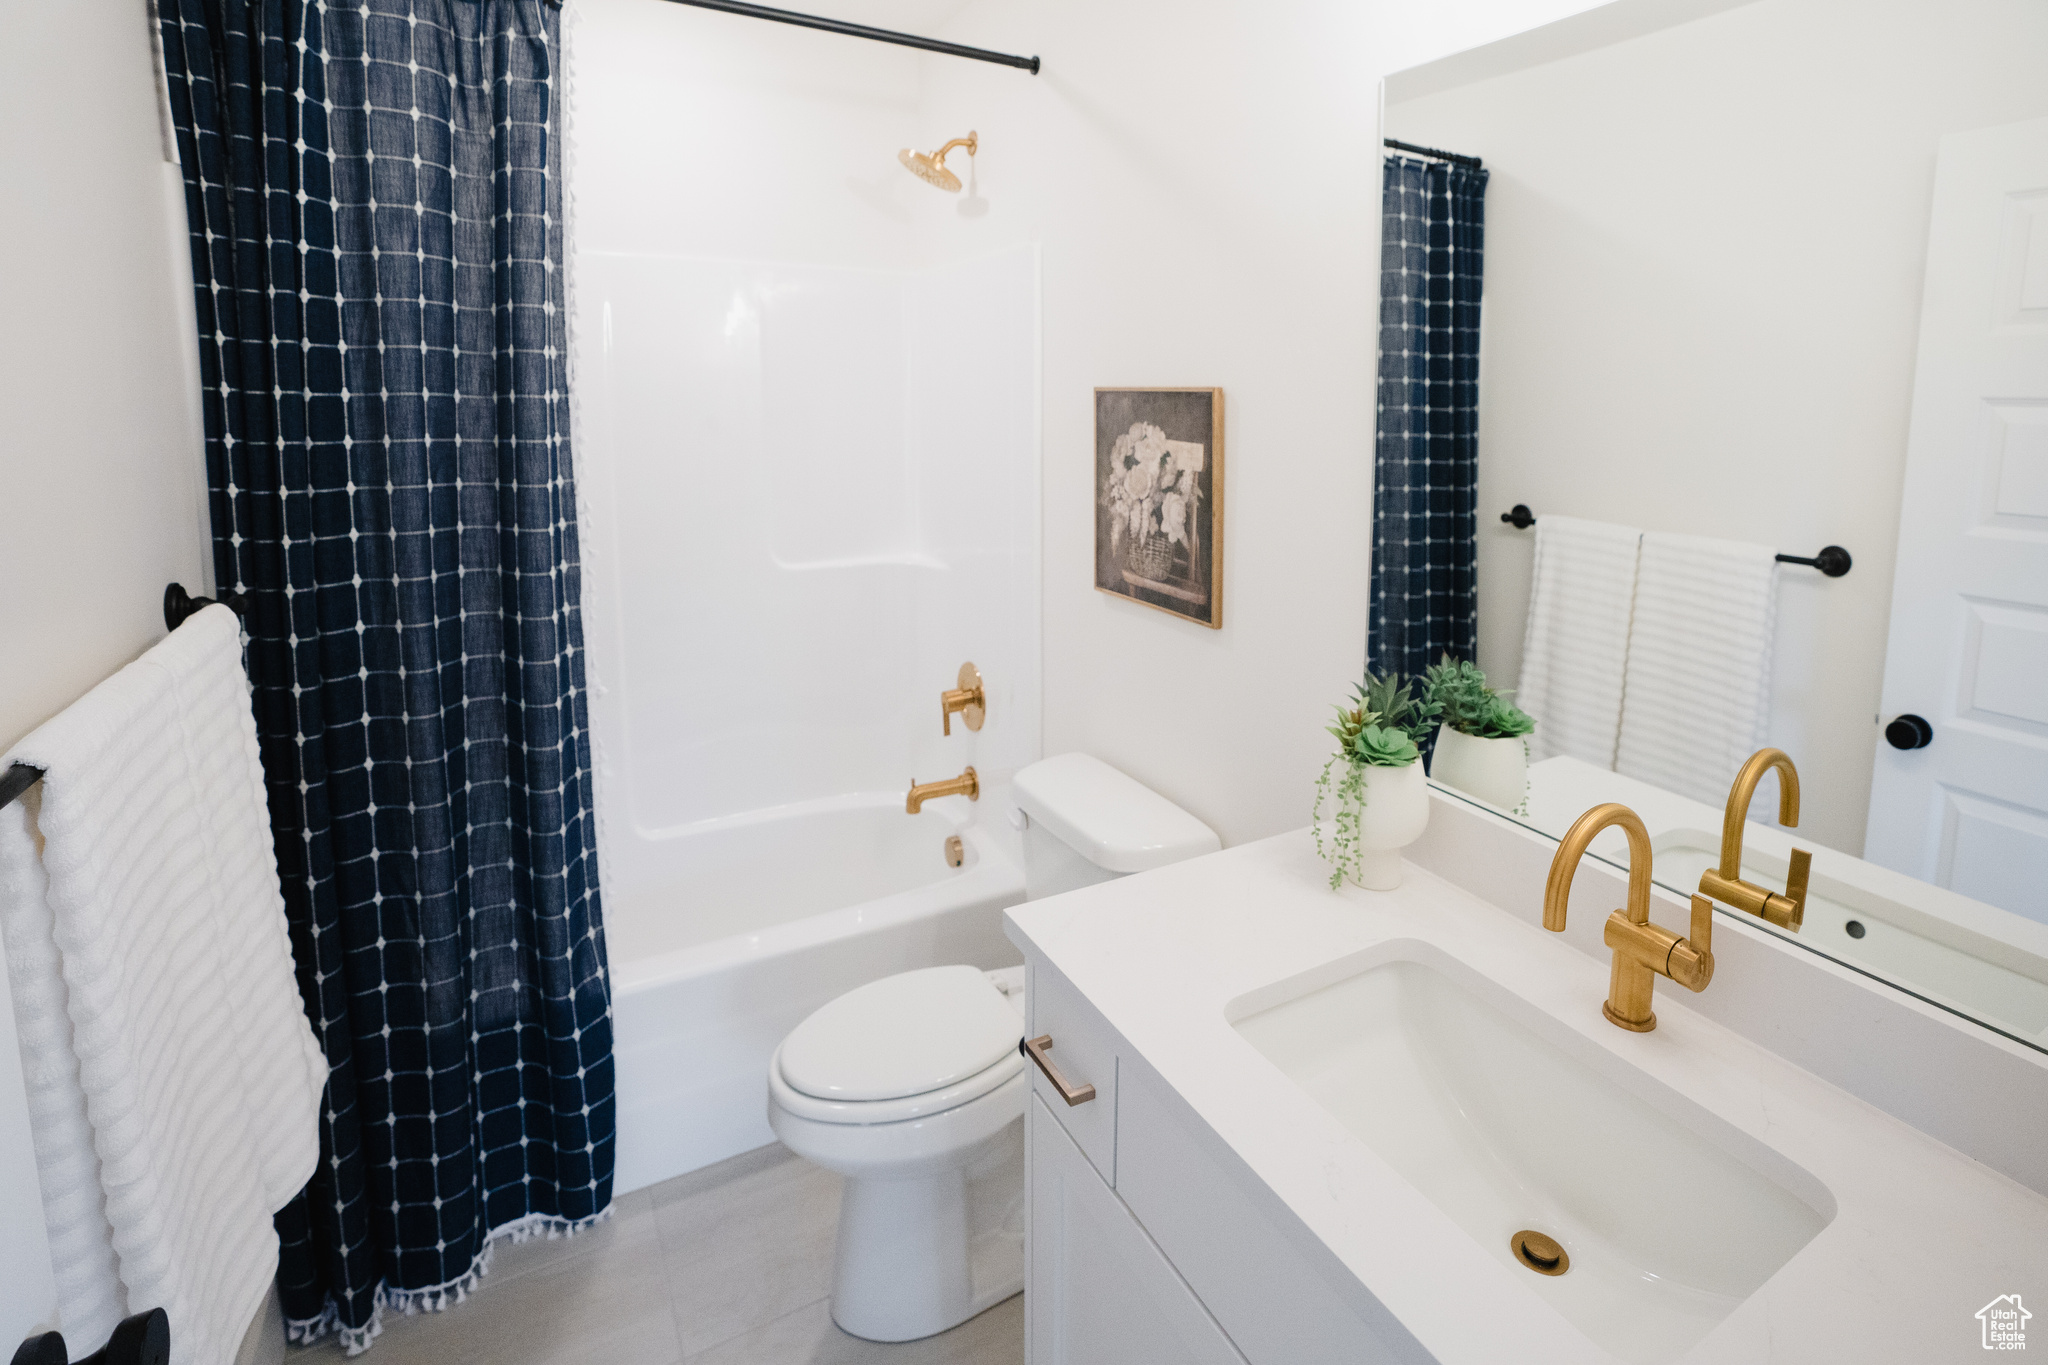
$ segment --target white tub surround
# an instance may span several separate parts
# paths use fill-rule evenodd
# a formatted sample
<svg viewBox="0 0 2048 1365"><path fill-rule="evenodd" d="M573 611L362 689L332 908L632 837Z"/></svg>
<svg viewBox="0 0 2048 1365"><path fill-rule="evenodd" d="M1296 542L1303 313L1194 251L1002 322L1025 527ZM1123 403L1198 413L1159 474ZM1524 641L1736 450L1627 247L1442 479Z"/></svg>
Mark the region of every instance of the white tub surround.
<svg viewBox="0 0 2048 1365"><path fill-rule="evenodd" d="M884 975L942 964L1011 965L996 912L1024 896L1015 841L1001 820L1011 775L1039 756L1038 257L1029 247L922 271L894 252L856 260L782 245L783 260L735 259L707 246L689 216L619 214L612 208L578 220L595 244L654 220L675 240L658 253L583 250L577 257L578 445L591 694L620 1096L618 1189L626 1191L773 1140L766 1118L768 1060L783 1036L818 1005ZM971 660L985 679L986 723L942 729L939 701ZM980 800L946 797L906 815L905 789L970 766L980 775ZM842 186L864 162L800 172L775 156L778 184ZM828 226L820 242L856 236L848 215L792 209L771 220ZM583 182L609 196L644 178L622 165ZM868 118L872 104L848 97L824 124ZM810 144L821 121L809 105L793 124ZM948 868L945 839L965 839L965 865ZM586 147L630 144L587 135Z"/></svg>
<svg viewBox="0 0 2048 1365"><path fill-rule="evenodd" d="M1654 1033L1625 1033L1601 1017L1609 965L1521 917L1542 903L1541 879L1494 905L1411 861L1399 890L1334 892L1305 832L1011 910L1005 922L1030 963L1031 1033L1051 1032L1072 1080L1095 1082L1107 1101L1067 1108L1034 1076L1033 1143L1032 1364L1096 1357L1064 1350L1101 1295L1150 1286L1136 1308L1162 1346L1127 1357L1296 1365L1325 1361L1554 1362L1927 1362L1975 1348L1975 1310L2002 1293L2048 1292L2048 1200L1848 1095L1703 1014L1700 1001L1743 999L1744 952L1725 953L1705 995L1660 991ZM1431 1065L1463 1064L1509 1088L1532 1076L1565 1078L1529 1098L1526 1135L1510 1133L1499 1161L1541 1179L1525 1189L1535 1217L1556 1217L1577 1269L1554 1278L1517 1264L1507 1241L1519 1215L1473 1157L1441 1143L1406 1152L1302 1063L1300 1047L1364 1048L1375 1037L1388 1043L1357 1066L1424 1065L1397 1125L1428 1099ZM1502 863L1545 846L1534 834L1497 820L1457 844L1461 858ZM1575 939L1620 903L1608 871L1590 863L1569 912ZM1402 1035L1390 1020L1426 1020L1448 1001L1459 1024ZM1683 928L1684 903L1658 892L1652 919ZM2003 1112L2009 1097L1950 1093L1952 1105ZM1287 1010L1331 1015L1252 1037ZM1745 933L1718 921L1716 951ZM1831 1027L1852 1034L1861 1021L1845 1013ZM1464 1174L1446 1188L1429 1164ZM1499 1118L1453 1116L1475 1130Z"/></svg>

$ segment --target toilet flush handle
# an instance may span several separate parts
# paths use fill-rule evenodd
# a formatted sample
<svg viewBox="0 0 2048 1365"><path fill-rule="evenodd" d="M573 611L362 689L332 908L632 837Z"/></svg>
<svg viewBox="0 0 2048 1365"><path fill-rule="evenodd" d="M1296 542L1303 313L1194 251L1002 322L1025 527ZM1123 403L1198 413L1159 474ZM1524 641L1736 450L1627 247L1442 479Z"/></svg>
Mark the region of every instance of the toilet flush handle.
<svg viewBox="0 0 2048 1365"><path fill-rule="evenodd" d="M1068 1106L1076 1106L1096 1098L1096 1087L1091 1083L1075 1086L1067 1081L1047 1055L1053 1044L1050 1034L1020 1041L1020 1050L1035 1063Z"/></svg>

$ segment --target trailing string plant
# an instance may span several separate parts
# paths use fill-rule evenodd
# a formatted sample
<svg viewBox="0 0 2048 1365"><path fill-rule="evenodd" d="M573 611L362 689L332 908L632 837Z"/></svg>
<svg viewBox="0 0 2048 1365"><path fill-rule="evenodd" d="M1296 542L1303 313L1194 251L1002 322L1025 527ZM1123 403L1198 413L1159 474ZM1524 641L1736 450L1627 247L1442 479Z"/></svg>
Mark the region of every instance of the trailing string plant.
<svg viewBox="0 0 2048 1365"><path fill-rule="evenodd" d="M1444 725L1463 734L1482 739L1516 739L1522 744L1525 771L1529 760L1528 735L1534 730L1535 720L1506 699L1505 695L1488 685L1483 671L1470 661L1456 659L1446 652L1438 664L1427 669L1424 676L1425 694L1440 711ZM1527 794L1525 785L1522 801L1513 809L1515 814L1526 815Z"/></svg>
<svg viewBox="0 0 2048 1365"><path fill-rule="evenodd" d="M1419 744L1436 722L1441 708L1426 694L1418 698L1411 684L1392 671L1376 676L1369 671L1354 690L1353 705L1336 707L1336 720L1327 730L1339 743L1317 781L1311 824L1318 854L1334 868L1330 881L1333 890L1360 871L1361 827L1366 802L1365 781L1368 767L1404 768L1420 759ZM1327 839L1323 823L1325 804L1333 807Z"/></svg>

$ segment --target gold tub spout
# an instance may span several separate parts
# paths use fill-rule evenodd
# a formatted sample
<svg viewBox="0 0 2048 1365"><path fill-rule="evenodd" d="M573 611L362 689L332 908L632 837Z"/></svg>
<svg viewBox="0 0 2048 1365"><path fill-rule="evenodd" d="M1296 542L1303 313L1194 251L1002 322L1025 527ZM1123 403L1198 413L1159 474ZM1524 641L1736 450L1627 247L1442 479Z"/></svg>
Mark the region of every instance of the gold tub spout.
<svg viewBox="0 0 2048 1365"><path fill-rule="evenodd" d="M926 800L944 796L965 795L971 800L978 800L979 790L978 778L974 768L969 765L959 777L925 784L917 784L914 779L906 799L906 812L912 814L917 814Z"/></svg>
<svg viewBox="0 0 2048 1365"><path fill-rule="evenodd" d="M1653 856L1647 827L1633 810L1619 803L1606 803L1588 810L1570 828L1553 858L1545 890L1543 923L1546 929L1561 932L1565 927L1569 894L1578 863L1596 835L1609 826L1620 826L1627 837L1630 852L1627 908L1613 911L1606 924L1603 941L1612 951L1610 991L1602 1012L1611 1023L1630 1031L1648 1032L1657 1026L1653 1008L1655 977L1662 974L1695 992L1703 991L1713 976L1711 903L1701 895L1692 896L1690 938L1683 938L1648 921Z"/></svg>
<svg viewBox="0 0 2048 1365"><path fill-rule="evenodd" d="M1700 881L1700 893L1797 933L1801 927L1809 880L1811 853L1795 847L1789 861L1786 893L1781 896L1741 878L1744 827L1754 791L1765 773L1775 767L1779 772L1780 824L1797 827L1801 797L1797 770L1789 756L1776 748L1766 748L1753 755L1737 773L1724 814L1724 827L1718 868L1704 871Z"/></svg>

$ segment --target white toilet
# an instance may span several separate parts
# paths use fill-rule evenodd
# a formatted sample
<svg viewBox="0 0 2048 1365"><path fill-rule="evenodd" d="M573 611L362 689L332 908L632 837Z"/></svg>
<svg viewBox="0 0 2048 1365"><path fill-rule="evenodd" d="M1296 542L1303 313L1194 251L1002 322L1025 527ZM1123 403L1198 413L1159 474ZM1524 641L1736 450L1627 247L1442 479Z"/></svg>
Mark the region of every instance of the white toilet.
<svg viewBox="0 0 2048 1365"><path fill-rule="evenodd" d="M844 1176L831 1314L843 1331L874 1341L906 1341L942 1332L1021 1290L1024 1276L1022 1123L1030 1079L1020 1048L1025 1018L1022 966L987 973L966 965L905 972L864 985L813 1012L778 1048L770 1068L769 1124L790 1150ZM1032 900L1214 851L1221 843L1209 827L1124 774L1085 754L1067 754L1027 766L1014 779L1022 819L1027 895Z"/></svg>

